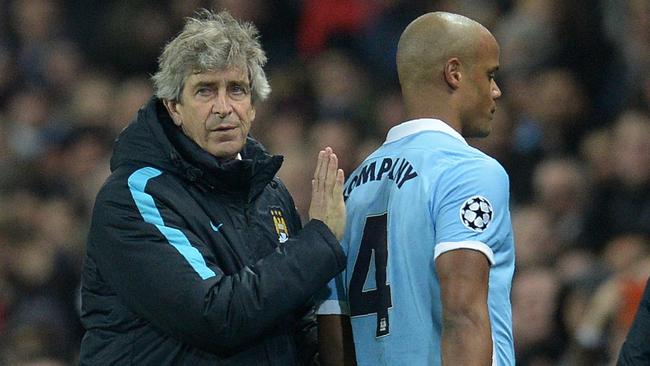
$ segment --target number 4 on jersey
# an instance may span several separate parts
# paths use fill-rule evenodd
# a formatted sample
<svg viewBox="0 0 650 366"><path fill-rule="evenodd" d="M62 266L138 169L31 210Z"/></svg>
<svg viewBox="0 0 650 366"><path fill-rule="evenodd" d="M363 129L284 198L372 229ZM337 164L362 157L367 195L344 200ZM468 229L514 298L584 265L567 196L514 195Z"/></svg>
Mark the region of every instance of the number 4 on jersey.
<svg viewBox="0 0 650 366"><path fill-rule="evenodd" d="M350 282L349 293L349 303L352 316L372 314L377 314L377 321L376 336L380 337L389 334L389 324L388 308L392 307L390 287L387 283L386 271L388 262L387 239L387 213L379 216L367 216L359 251ZM363 291L372 264L374 268L376 288L368 291ZM374 263L372 263L373 251L374 253Z"/></svg>

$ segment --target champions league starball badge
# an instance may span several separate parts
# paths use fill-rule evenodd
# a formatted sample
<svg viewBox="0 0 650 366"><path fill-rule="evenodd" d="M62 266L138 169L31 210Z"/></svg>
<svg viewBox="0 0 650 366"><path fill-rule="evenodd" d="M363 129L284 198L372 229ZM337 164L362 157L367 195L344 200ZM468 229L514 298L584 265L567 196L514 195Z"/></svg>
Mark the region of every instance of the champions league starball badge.
<svg viewBox="0 0 650 366"><path fill-rule="evenodd" d="M490 202L485 198L481 196L473 196L464 202L460 209L460 217L464 225L471 230L478 232L483 232L491 222L493 217L493 211Z"/></svg>

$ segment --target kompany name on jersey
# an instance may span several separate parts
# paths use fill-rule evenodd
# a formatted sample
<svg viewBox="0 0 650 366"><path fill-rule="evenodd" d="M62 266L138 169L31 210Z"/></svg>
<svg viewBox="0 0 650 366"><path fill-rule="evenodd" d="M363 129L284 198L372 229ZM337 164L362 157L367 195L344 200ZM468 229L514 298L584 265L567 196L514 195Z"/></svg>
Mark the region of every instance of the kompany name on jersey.
<svg viewBox="0 0 650 366"><path fill-rule="evenodd" d="M403 158L391 159L393 158L384 158L378 166L378 161L370 162L357 169L358 173L351 177L344 191L344 199L347 200L353 189L363 184L373 181L378 181L384 179L389 179L394 181L399 189L408 181L418 176L418 174L415 170L410 162Z"/></svg>

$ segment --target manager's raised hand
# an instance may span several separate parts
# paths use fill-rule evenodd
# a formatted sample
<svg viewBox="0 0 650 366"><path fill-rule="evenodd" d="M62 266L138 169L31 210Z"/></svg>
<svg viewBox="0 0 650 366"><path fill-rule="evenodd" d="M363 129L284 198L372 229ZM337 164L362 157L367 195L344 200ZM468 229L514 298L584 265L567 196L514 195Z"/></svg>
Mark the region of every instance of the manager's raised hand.
<svg viewBox="0 0 650 366"><path fill-rule="evenodd" d="M346 215L343 194L344 174L343 170L338 168L338 158L330 147L327 147L319 152L317 163L312 182L312 197L309 212L310 219L317 219L322 221L326 224L339 240L342 238L345 228Z"/></svg>

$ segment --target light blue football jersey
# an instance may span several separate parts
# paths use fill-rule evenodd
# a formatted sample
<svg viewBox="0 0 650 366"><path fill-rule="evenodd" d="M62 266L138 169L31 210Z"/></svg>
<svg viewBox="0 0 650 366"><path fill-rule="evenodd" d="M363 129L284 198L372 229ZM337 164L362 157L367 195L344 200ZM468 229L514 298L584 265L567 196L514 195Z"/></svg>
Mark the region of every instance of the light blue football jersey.
<svg viewBox="0 0 650 366"><path fill-rule="evenodd" d="M493 343L493 364L499 366L514 365L514 354L510 295L515 255L509 208L509 183L507 174L497 161L467 144L461 135L444 122L433 119L417 119L400 124L389 131L386 142L366 159L349 177L344 188L347 210L347 225L342 244L348 256L347 269L333 280L322 296L318 314L347 314L351 316L358 365L400 365L417 366L441 365L441 325L442 308L439 283L435 271L435 258L445 252L461 248L481 251L490 262L488 303Z"/></svg>

